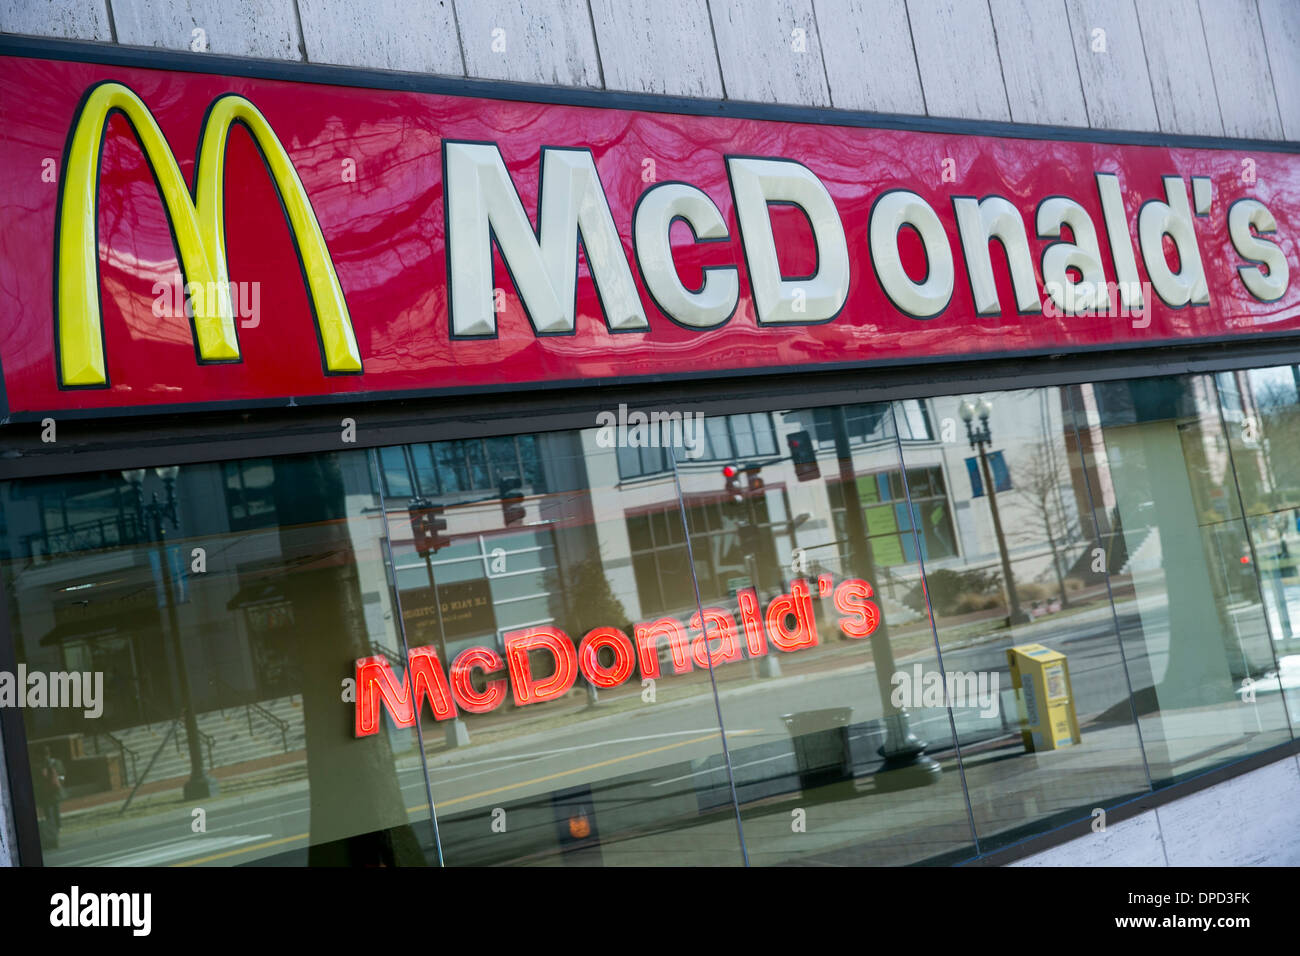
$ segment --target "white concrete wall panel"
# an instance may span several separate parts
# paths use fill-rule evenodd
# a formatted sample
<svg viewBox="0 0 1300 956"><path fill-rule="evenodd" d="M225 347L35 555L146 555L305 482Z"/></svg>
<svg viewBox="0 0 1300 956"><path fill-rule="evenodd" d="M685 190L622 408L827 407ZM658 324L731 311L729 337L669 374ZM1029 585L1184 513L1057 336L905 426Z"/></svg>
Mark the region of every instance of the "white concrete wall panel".
<svg viewBox="0 0 1300 956"><path fill-rule="evenodd" d="M1259 20L1266 47L1278 107L1285 139L1300 140L1300 4L1293 0L1258 0Z"/></svg>
<svg viewBox="0 0 1300 956"><path fill-rule="evenodd" d="M986 5L955 0L908 0L907 6L923 90L928 113L933 116L1007 121L1011 119L991 16Z"/></svg>
<svg viewBox="0 0 1300 956"><path fill-rule="evenodd" d="M1088 120L1072 42L1067 28L1064 0L990 0L1000 62L1012 119L1016 122L1088 127Z"/></svg>
<svg viewBox="0 0 1300 956"><path fill-rule="evenodd" d="M1019 866L1300 866L1300 758L1288 757L1118 823L1012 863Z"/></svg>
<svg viewBox="0 0 1300 956"><path fill-rule="evenodd" d="M1161 131L1185 134L1223 135L1223 128L1209 54L1201 24L1198 0L1144 0L1136 5L1149 74Z"/></svg>
<svg viewBox="0 0 1300 956"><path fill-rule="evenodd" d="M125 45L148 46L180 50L205 50L213 53L264 58L302 59L301 42L293 0L113 0L112 11L118 42Z"/></svg>
<svg viewBox="0 0 1300 956"><path fill-rule="evenodd" d="M1300 139L1300 3L1295 0L725 0L668 0L652 5L609 0L243 0L113 0L19 0L0 0L0 32L81 39L186 50L205 45L210 52L550 84L839 108L1101 128Z"/></svg>
<svg viewBox="0 0 1300 956"><path fill-rule="evenodd" d="M1268 56L1265 49L1258 11L1254 0L1202 0L1200 11L1218 97L1224 132L1227 136L1267 139L1282 139L1282 129Z"/></svg>
<svg viewBox="0 0 1300 956"><path fill-rule="evenodd" d="M831 104L816 19L811 0L709 0L718 54L727 98L737 100L825 107Z"/></svg>
<svg viewBox="0 0 1300 956"><path fill-rule="evenodd" d="M905 0L813 0L832 105L837 108L917 115L925 115L926 107L914 52Z"/></svg>
<svg viewBox="0 0 1300 956"><path fill-rule="evenodd" d="M630 4L623 0L591 0L590 4L606 89L648 93L715 98L723 98L723 87L706 0L658 0L653 4Z"/></svg>
<svg viewBox="0 0 1300 956"><path fill-rule="evenodd" d="M544 3L525 0L456 0L455 7L467 76L577 87L598 87L602 84L599 59L587 0L548 0Z"/></svg>
<svg viewBox="0 0 1300 956"><path fill-rule="evenodd" d="M105 0L0 0L0 32L85 40L108 41L112 39L110 20Z"/></svg>
<svg viewBox="0 0 1300 956"><path fill-rule="evenodd" d="M1124 866L1149 867L1166 865L1165 848L1155 812L1149 812L1108 826L1102 831L1098 831L1014 862L1012 866L1050 867L1071 866Z"/></svg>
<svg viewBox="0 0 1300 956"><path fill-rule="evenodd" d="M1300 866L1300 772L1294 759L1286 759L1224 782L1156 809L1171 866Z"/></svg>
<svg viewBox="0 0 1300 956"><path fill-rule="evenodd" d="M446 75L464 76L464 68L452 0L367 0L363 4L352 0L297 0L307 59L312 62Z"/></svg>
<svg viewBox="0 0 1300 956"><path fill-rule="evenodd" d="M1160 129L1143 47L1138 18L1132 0L1067 0L1066 8L1090 125L1095 128L1156 131Z"/></svg>

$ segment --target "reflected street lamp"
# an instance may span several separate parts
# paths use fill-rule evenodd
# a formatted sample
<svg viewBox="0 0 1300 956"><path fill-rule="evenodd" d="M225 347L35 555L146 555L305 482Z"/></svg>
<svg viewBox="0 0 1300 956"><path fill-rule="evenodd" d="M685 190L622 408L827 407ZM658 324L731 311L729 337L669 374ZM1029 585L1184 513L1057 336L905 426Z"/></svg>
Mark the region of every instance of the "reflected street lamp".
<svg viewBox="0 0 1300 956"><path fill-rule="evenodd" d="M1009 602L1009 619L1011 624L1026 623L1030 620L1020 606L996 499L996 490L989 463L987 451L992 442L989 421L993 405L981 396L976 404L964 399L959 407L959 413L966 425L967 434L971 447L977 451L987 494ZM974 419L978 416L980 424L974 426Z"/></svg>
<svg viewBox="0 0 1300 956"><path fill-rule="evenodd" d="M167 620L173 646L173 653L185 723L191 767L191 776L184 785L183 794L186 799L208 798L218 792L217 782L206 775L203 764L200 734L193 705L177 614L170 567L165 545L165 522L178 529L178 503L175 488L180 466L157 466L154 473L163 481L165 500L160 502L156 491L145 502L144 487L146 468L124 469L121 474L131 488L138 525L146 539L155 544L160 568Z"/></svg>

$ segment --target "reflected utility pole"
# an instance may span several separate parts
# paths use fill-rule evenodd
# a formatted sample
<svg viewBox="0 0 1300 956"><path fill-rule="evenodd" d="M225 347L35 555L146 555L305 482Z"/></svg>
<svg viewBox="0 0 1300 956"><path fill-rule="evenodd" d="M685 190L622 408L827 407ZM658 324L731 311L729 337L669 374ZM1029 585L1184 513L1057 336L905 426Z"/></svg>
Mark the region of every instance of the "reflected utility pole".
<svg viewBox="0 0 1300 956"><path fill-rule="evenodd" d="M438 647L442 667L450 668L439 592L433 565L432 554L451 543L451 539L443 534L447 527L444 505L436 504L418 495L410 500L408 510L415 550L424 559L431 594L436 614ZM445 724L445 743L449 748L469 745L469 735L463 720L458 715ZM419 708L420 700L413 697L417 723L421 718Z"/></svg>
<svg viewBox="0 0 1300 956"><path fill-rule="evenodd" d="M926 785L938 780L941 766L925 754L927 743L912 734L908 712L893 705L893 677L896 668L884 613L870 639L885 729L885 740L878 752L884 759L884 764L874 777L877 790L894 790ZM848 568L852 574L875 586L877 582L858 489L843 405L831 409L850 551Z"/></svg>
<svg viewBox="0 0 1300 956"><path fill-rule="evenodd" d="M164 607L173 648L176 677L186 732L192 774L183 786L183 795L186 800L208 798L218 793L218 784L204 771L200 733L194 708L175 602L174 588L165 541L164 519L175 528L179 527L177 498L175 488L180 466L155 467L155 473L163 480L166 501L159 502L157 493L153 492L148 503L144 498L143 486L146 473L144 468L126 470L121 473L131 488L139 527L155 546L160 567L161 585L164 595Z"/></svg>

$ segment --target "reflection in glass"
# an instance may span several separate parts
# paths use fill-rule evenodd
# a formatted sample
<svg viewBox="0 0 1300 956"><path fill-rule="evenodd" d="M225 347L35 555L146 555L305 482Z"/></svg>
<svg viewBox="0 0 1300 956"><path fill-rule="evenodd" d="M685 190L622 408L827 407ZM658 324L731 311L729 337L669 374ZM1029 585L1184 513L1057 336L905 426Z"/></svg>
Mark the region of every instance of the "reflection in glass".
<svg viewBox="0 0 1300 956"><path fill-rule="evenodd" d="M523 436L489 444L492 467L504 470L506 448L535 449L536 469L521 474L522 518L510 521L503 498L478 491L444 492L432 500L446 521L446 543L422 556L417 552L408 519L408 499L385 498L402 622L410 648L436 647L459 718L436 721L429 706L422 710L424 750L447 865L522 864L571 865L738 865L743 861L733 806L700 797L699 772L719 760L723 749L707 672L699 670L683 638L694 593L673 474L643 467L645 448L604 448L592 430ZM442 444L434 444L434 461L443 461Z"/></svg>
<svg viewBox="0 0 1300 956"><path fill-rule="evenodd" d="M1105 557L1132 686L1132 704L1140 719L1144 747L1154 785L1163 785L1290 739L1281 696L1254 693L1253 684L1276 670L1256 565L1241 508L1242 499L1215 382L1209 375L1096 384L1078 388L1077 399L1088 471L1098 491L1094 496L1095 521L1111 532ZM1241 396L1225 390L1229 412Z"/></svg>
<svg viewBox="0 0 1300 956"><path fill-rule="evenodd" d="M1258 693L1287 693L1293 729L1300 721L1300 491L1300 366L1281 367L1217 374L1215 378L1243 504L1266 609L1277 668L1264 674L1254 689Z"/></svg>
<svg viewBox="0 0 1300 956"><path fill-rule="evenodd" d="M942 424L934 440L901 442L907 484L915 501L927 493L938 508L938 488L946 489L945 512L953 517L950 547L927 547L923 556L926 589L917 584L909 596L911 607L932 610L946 678L958 685L982 674L997 689L995 706L980 709L963 700L952 709L979 847L984 851L1081 817L1148 788L1104 567L1094 559L1099 547L1090 507L1092 488L1082 468L1067 395L1058 388L931 398L927 417ZM1061 653L1055 718L1046 700L1027 698L1023 668L1011 669L1012 648L1034 660ZM1071 730L1071 712L1080 730L1076 738Z"/></svg>
<svg viewBox="0 0 1300 956"><path fill-rule="evenodd" d="M695 455L656 441L607 441L602 429L463 439L376 449L5 482L0 487L0 559L18 660L29 671L103 674L100 712L49 706L23 709L45 861L52 864L509 864L588 865L886 864L959 861L1290 739L1300 703L1300 372L1287 368L704 417ZM200 784L206 827L192 815Z"/></svg>
<svg viewBox="0 0 1300 956"><path fill-rule="evenodd" d="M375 506L363 453L266 459L229 465L188 465L174 477L174 514L162 522L151 510L154 476L142 475L144 509L120 473L12 482L0 487L6 533L3 570L18 660L29 673L102 672L103 713L73 707L25 709L22 713L40 805L40 830L45 862L52 865L224 865L273 860L320 865L421 864L429 841L423 785L411 732L393 731L362 741L352 739L348 680L356 658L375 653L396 659L399 642L383 567ZM210 795L199 799L192 790L196 776L211 778ZM54 762L64 779L42 772ZM65 519L51 528L53 512Z"/></svg>
<svg viewBox="0 0 1300 956"><path fill-rule="evenodd" d="M736 458L736 488L717 464L677 459L704 611L755 636L734 656L717 634L715 673L749 860L759 865L794 861L825 864L888 864L970 856L973 852L969 819L956 766L948 712L942 701L926 711L922 699L895 701L896 673L938 672L929 615L906 604L920 580L916 514L923 514L941 542L947 520L933 484L913 507L907 500L891 407L881 404L772 413L778 436L778 455ZM725 799L727 768L719 761L709 769L718 800ZM807 441L813 454L794 453Z"/></svg>

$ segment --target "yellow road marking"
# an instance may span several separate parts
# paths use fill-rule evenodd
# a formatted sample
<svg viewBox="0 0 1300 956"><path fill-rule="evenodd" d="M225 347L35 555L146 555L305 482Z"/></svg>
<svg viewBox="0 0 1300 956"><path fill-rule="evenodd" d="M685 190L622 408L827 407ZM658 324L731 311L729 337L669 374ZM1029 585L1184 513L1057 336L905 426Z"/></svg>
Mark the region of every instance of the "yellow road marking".
<svg viewBox="0 0 1300 956"><path fill-rule="evenodd" d="M252 850L266 848L307 838L307 833L295 836L267 841L243 848L231 850L184 862L172 864L173 867L182 867L195 865L241 854Z"/></svg>
<svg viewBox="0 0 1300 956"><path fill-rule="evenodd" d="M514 789L548 781L561 777L599 768L632 759L661 752L682 746L717 738L719 734L710 734L665 745L559 772L444 801L438 801L439 808L445 807ZM729 736L736 736L757 732L753 730L733 731ZM426 805L420 809L428 809Z"/></svg>
<svg viewBox="0 0 1300 956"><path fill-rule="evenodd" d="M588 771L676 748L717 738L719 734L709 734L578 767L440 802L439 808L445 807L552 780L565 776ZM309 838L309 832L293 836L281 838L173 864L172 867L188 867ZM428 810L428 803L406 808L407 813ZM757 730L731 731L730 736L735 737L760 732Z"/></svg>

